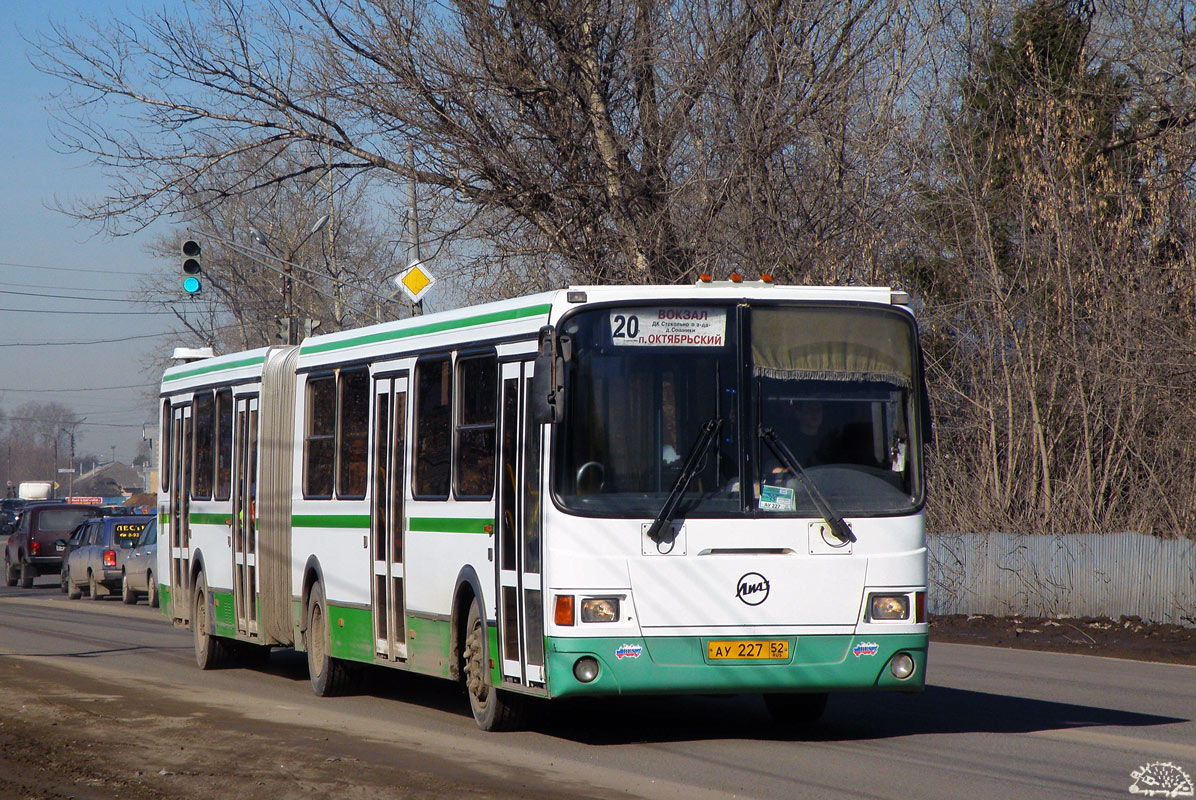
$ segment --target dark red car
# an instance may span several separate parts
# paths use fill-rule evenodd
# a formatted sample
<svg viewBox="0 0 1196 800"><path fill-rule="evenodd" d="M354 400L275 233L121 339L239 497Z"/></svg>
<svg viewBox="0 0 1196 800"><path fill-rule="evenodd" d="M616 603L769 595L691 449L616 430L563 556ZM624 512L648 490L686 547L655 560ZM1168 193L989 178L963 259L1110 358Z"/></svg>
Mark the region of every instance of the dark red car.
<svg viewBox="0 0 1196 800"><path fill-rule="evenodd" d="M102 515L99 507L64 503L39 503L26 506L21 513L15 529L9 536L4 553L4 575L7 586L15 586L19 580L23 588L31 588L36 577L41 574L58 574L61 570L65 548L60 548L56 542L67 538L79 524L89 518Z"/></svg>

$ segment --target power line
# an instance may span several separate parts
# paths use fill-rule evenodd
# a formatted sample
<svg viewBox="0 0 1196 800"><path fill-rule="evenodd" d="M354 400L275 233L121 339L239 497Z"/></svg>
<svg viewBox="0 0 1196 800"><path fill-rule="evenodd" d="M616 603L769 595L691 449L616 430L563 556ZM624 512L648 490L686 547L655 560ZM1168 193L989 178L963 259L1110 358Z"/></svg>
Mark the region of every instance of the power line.
<svg viewBox="0 0 1196 800"><path fill-rule="evenodd" d="M107 302L130 303L144 304L144 301L124 298L112 298L88 296L50 294L0 289L0 294L5 294L40 298L84 300L98 302Z"/></svg>
<svg viewBox="0 0 1196 800"><path fill-rule="evenodd" d="M12 389L6 388L0 389L0 395L8 392L19 393L80 392L103 391L128 390L138 389L158 386L161 384L155 383L148 383L139 385L123 386L93 387L81 388L43 389Z"/></svg>
<svg viewBox="0 0 1196 800"><path fill-rule="evenodd" d="M140 271L118 270L73 268L67 267L55 267L44 265L17 263L0 261L0 266L4 266L22 268L44 270L74 272L102 275L135 275L139 276L148 274Z"/></svg>
<svg viewBox="0 0 1196 800"><path fill-rule="evenodd" d="M124 316L131 315L173 315L172 311L136 311L132 310L120 311L85 311L63 310L18 308L0 308L0 312L24 313L51 314L94 315Z"/></svg>
<svg viewBox="0 0 1196 800"><path fill-rule="evenodd" d="M116 343L151 338L156 338L169 335L168 332L162 332L118 338L83 341L28 342L22 342L0 343L0 347L37 347L60 346L81 346Z"/></svg>

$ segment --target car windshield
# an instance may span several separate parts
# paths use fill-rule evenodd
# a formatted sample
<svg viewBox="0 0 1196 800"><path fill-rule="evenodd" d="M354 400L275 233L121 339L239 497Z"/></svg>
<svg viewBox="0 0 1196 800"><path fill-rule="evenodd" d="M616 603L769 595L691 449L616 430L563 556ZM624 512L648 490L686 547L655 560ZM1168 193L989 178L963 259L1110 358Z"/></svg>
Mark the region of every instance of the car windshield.
<svg viewBox="0 0 1196 800"><path fill-rule="evenodd" d="M875 306L759 304L754 306L704 305L636 306L586 310L566 319L560 328L570 354L566 369L566 414L556 433L554 492L562 507L589 514L653 517L659 512L706 424L719 420L718 435L702 455L678 513L693 516L774 515L817 516L809 494L761 441L760 430L773 429L840 514L860 516L907 513L921 503L916 416L917 412L916 344L913 321L906 312Z"/></svg>
<svg viewBox="0 0 1196 800"><path fill-rule="evenodd" d="M157 524L156 519L151 519L142 530L136 542L136 547L140 547L156 543Z"/></svg>

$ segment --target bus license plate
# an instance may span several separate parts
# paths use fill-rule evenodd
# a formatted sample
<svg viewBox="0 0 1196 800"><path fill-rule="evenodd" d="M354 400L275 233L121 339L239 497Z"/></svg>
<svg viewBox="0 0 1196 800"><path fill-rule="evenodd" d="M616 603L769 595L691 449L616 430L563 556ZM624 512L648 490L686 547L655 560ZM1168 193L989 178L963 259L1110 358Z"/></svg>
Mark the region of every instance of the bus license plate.
<svg viewBox="0 0 1196 800"><path fill-rule="evenodd" d="M789 642L785 640L743 640L739 641L708 641L708 660L736 660L747 659L770 660L787 660L789 656Z"/></svg>

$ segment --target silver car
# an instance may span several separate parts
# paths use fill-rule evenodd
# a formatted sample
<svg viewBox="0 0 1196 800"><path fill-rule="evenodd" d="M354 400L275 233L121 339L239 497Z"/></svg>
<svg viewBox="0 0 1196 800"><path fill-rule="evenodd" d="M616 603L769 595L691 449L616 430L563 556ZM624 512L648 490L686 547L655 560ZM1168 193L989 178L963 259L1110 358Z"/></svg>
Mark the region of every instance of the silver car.
<svg viewBox="0 0 1196 800"><path fill-rule="evenodd" d="M152 518L142 531L133 548L118 551L117 557L122 569L121 593L123 602L127 604L135 604L142 594L146 595L147 603L152 607L157 608L159 603L156 579L154 573L156 566L157 532L157 520Z"/></svg>
<svg viewBox="0 0 1196 800"><path fill-rule="evenodd" d="M143 530L154 518L146 516L98 517L90 522L84 539L76 549L69 553L66 560L68 595L71 599L77 599L83 595L85 583L90 599L97 600L106 595L115 594L123 582L123 573L117 553L133 549Z"/></svg>

